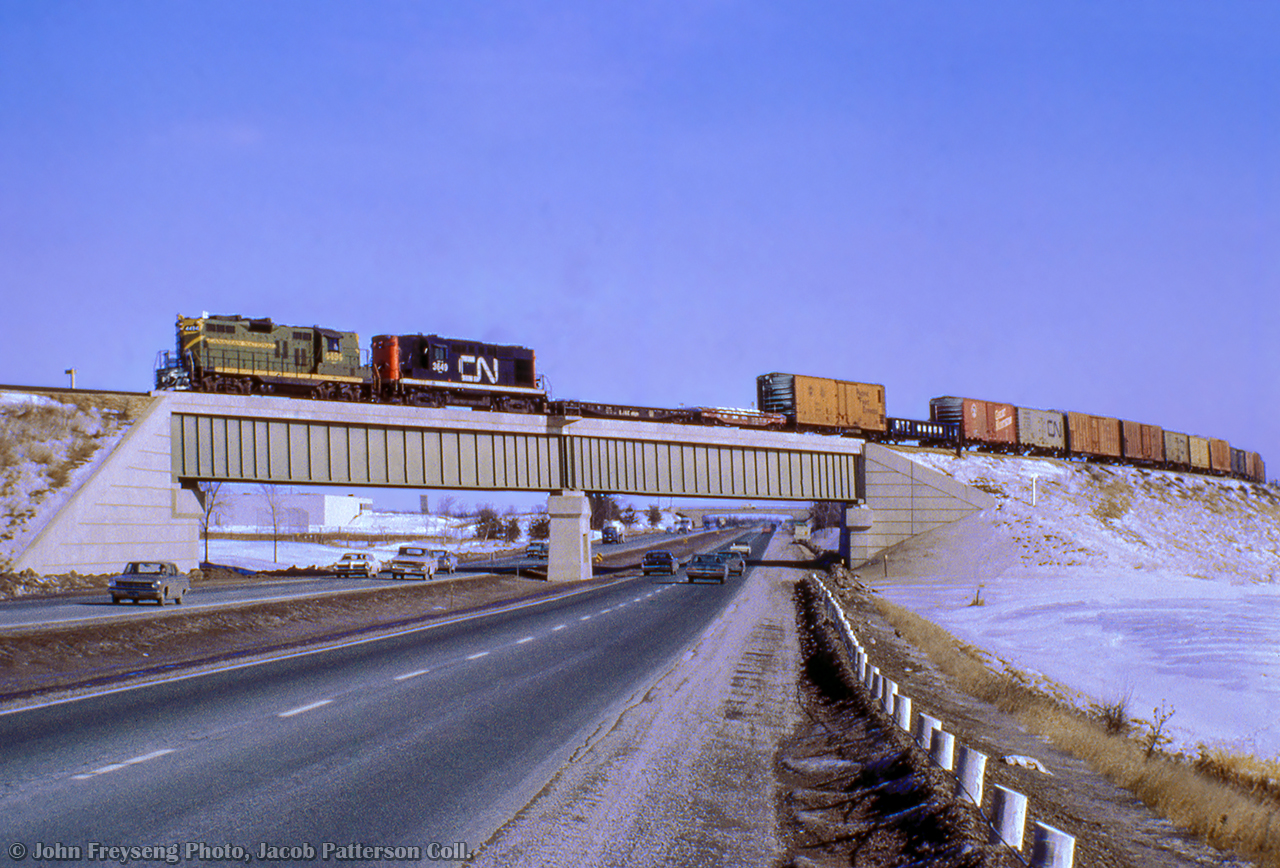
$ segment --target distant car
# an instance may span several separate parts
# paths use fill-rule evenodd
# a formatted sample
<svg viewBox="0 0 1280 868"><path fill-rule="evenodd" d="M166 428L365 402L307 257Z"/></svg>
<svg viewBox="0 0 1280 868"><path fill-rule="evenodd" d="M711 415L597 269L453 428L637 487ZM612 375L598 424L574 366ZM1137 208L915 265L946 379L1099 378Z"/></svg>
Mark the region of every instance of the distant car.
<svg viewBox="0 0 1280 868"><path fill-rule="evenodd" d="M437 558L437 570L451 574L455 574L458 564L458 559L455 553L444 549L431 549L428 553Z"/></svg>
<svg viewBox="0 0 1280 868"><path fill-rule="evenodd" d="M725 561L710 553L696 554L687 565L685 569L686 575L690 583L704 579L712 579L724 583L728 576L728 566Z"/></svg>
<svg viewBox="0 0 1280 868"><path fill-rule="evenodd" d="M549 558L549 544L546 542L531 542L526 547L525 554L526 558L545 559Z"/></svg>
<svg viewBox="0 0 1280 868"><path fill-rule="evenodd" d="M745 573L746 561L744 557L738 552L731 549L727 549L711 553L726 564L731 575L741 575Z"/></svg>
<svg viewBox="0 0 1280 868"><path fill-rule="evenodd" d="M190 579L180 572L173 562L148 562L131 562L125 565L121 573L108 581L112 604L117 604L123 599L131 599L135 604L143 600L154 600L163 607L167 599L173 599L178 605L182 603L186 592L190 591Z"/></svg>
<svg viewBox="0 0 1280 868"><path fill-rule="evenodd" d="M679 559L670 551L662 550L653 550L646 553L642 559L642 574L647 575L654 573L664 573L675 576L678 572L680 565Z"/></svg>
<svg viewBox="0 0 1280 868"><path fill-rule="evenodd" d="M426 548L415 546L401 546L395 556L380 570L380 575L388 575L393 579L405 579L416 576L425 581L433 578L438 566L436 558Z"/></svg>
<svg viewBox="0 0 1280 868"><path fill-rule="evenodd" d="M623 531L616 527L611 526L607 526L602 529L602 543L609 544L621 543L625 541L625 536Z"/></svg>
<svg viewBox="0 0 1280 868"><path fill-rule="evenodd" d="M379 571L379 562L367 553L346 553L330 568L335 574L346 576L361 575L367 578L373 578Z"/></svg>
<svg viewBox="0 0 1280 868"><path fill-rule="evenodd" d="M751 546L749 542L738 540L728 546L728 550L741 554L744 560L750 557L751 551Z"/></svg>

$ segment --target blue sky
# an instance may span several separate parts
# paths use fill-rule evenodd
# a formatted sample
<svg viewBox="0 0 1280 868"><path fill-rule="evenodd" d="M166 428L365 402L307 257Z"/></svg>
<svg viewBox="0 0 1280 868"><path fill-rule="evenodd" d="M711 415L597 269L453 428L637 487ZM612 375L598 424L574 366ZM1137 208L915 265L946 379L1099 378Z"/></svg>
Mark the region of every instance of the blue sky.
<svg viewBox="0 0 1280 868"><path fill-rule="evenodd" d="M683 2L84 2L0 0L0 383L60 385L73 365L84 387L148 389L156 351L171 347L176 313L236 313L375 334L425 332L532 346L557 396L626 403L750 406L757 374L777 370L886 384L889 415L926 418L930 396L954 394L1129 418L1228 440L1280 464L1280 5L1245 2Z"/></svg>

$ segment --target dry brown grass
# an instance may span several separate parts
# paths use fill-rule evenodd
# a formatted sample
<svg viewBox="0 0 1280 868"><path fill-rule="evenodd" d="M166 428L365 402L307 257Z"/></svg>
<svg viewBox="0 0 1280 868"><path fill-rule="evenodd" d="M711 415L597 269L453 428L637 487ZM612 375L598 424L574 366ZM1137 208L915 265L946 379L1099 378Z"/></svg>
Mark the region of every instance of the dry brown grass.
<svg viewBox="0 0 1280 868"><path fill-rule="evenodd" d="M1030 686L1017 672L993 672L979 649L961 642L944 629L899 606L879 598L873 600L880 612L910 643L927 653L931 660L964 691L1014 716L1029 730L1050 740L1055 746L1078 757L1138 797L1160 815L1220 849L1232 851L1270 868L1280 868L1280 809L1275 795L1267 791L1259 799L1259 781L1276 780L1277 766L1250 758L1213 756L1194 761L1158 753L1148 759L1146 746L1133 738L1107 733L1108 724Z"/></svg>

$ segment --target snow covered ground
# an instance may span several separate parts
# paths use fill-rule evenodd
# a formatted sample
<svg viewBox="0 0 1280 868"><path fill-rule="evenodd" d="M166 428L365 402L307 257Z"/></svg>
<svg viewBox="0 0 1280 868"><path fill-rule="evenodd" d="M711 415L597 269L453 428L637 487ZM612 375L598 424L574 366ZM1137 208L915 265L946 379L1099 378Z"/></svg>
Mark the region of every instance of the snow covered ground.
<svg viewBox="0 0 1280 868"><path fill-rule="evenodd" d="M1079 704L1128 697L1131 715L1148 720L1161 704L1175 711L1170 723L1177 748L1193 751L1199 744L1268 759L1280 757L1280 492L1267 487L1194 475L968 453L962 457L929 452L906 452L914 460L996 494L997 508L908 542L891 552L887 567L878 562L859 572L879 592L1016 668L1052 682ZM834 549L834 532L826 531L818 541Z"/></svg>

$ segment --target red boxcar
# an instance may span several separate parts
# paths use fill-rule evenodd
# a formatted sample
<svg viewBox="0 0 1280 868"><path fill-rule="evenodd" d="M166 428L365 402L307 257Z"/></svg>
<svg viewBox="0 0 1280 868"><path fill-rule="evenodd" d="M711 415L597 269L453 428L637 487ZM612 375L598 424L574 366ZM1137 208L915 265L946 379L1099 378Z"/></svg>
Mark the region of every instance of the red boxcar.
<svg viewBox="0 0 1280 868"><path fill-rule="evenodd" d="M960 422L962 438L966 441L981 443L1011 449L1017 448L1017 409L1011 404L984 401L976 399L946 396L930 399L931 420L935 422Z"/></svg>

